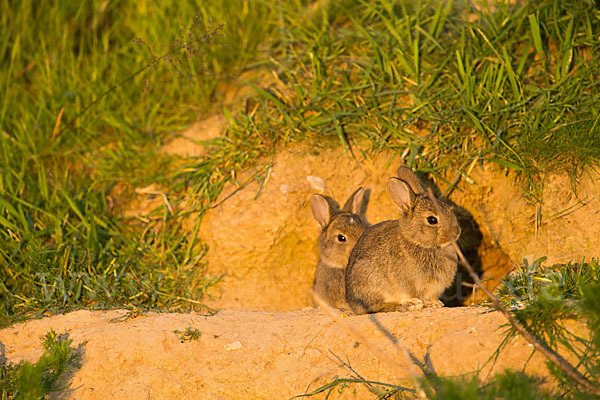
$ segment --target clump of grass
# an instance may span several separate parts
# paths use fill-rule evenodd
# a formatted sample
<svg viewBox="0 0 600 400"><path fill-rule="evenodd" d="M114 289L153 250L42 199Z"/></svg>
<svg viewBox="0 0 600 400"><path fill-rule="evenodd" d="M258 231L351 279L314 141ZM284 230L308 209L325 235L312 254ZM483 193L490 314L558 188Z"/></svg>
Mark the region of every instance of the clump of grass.
<svg viewBox="0 0 600 400"><path fill-rule="evenodd" d="M362 385L366 387L369 392L373 394L373 399L393 399L412 398L407 397L417 392L413 389L398 385L374 381L370 381L360 377L350 378L336 378L330 382L308 393L300 395L294 396L294 398L310 397L325 393L325 398L329 398L335 392L340 395L347 390L351 390L356 397L356 386Z"/></svg>
<svg viewBox="0 0 600 400"><path fill-rule="evenodd" d="M507 307L518 310L537 301L544 301L549 300L553 301L578 300L583 299L583 291L586 285L600 282L600 271L598 260L594 259L589 264L583 261L576 263L559 264L547 267L542 264L547 258L543 257L534 261L530 264L526 259L502 281L498 289L498 296Z"/></svg>
<svg viewBox="0 0 600 400"><path fill-rule="evenodd" d="M595 259L588 263L562 264L546 267L542 266L543 258L528 265L527 261L502 282L498 292L502 302L512 308L516 318L555 352L565 354L567 358L578 360L576 367L586 379L590 380L595 386L599 385L598 374L600 367L600 343L598 339L598 322L600 318L600 308L595 307L600 300L600 262ZM564 375L562 371L549 362L548 367L559 383L563 392L576 397L586 395L580 388ZM581 334L570 330L567 322L584 321L587 326L587 333ZM516 331L510 327L498 352L516 335Z"/></svg>
<svg viewBox="0 0 600 400"><path fill-rule="evenodd" d="M71 346L72 340L59 336L55 331L51 330L42 339L44 353L35 364L27 361L14 365L0 366L1 375L0 382L2 386L2 399L16 398L23 399L40 399L50 392L64 389L57 386L59 380L72 368L78 368L79 356L72 352Z"/></svg>
<svg viewBox="0 0 600 400"><path fill-rule="evenodd" d="M554 398L551 393L544 392L539 387L539 382L533 378L523 374L508 370L501 373L496 374L490 382L486 384L481 384L477 377L457 379L444 379L436 377L431 377L423 380L423 387L428 399L461 400L496 399L535 400L533 399L549 400Z"/></svg>
<svg viewBox="0 0 600 400"><path fill-rule="evenodd" d="M176 330L173 331L177 336L181 343L183 343L186 341L199 340L201 337L201 331L195 328L187 327L184 331Z"/></svg>
<svg viewBox="0 0 600 400"><path fill-rule="evenodd" d="M134 307L170 309L203 308L201 298L218 278L208 276L202 259L205 249L200 241L183 224L187 214L160 206L149 219L130 220L122 219L119 205L134 188L170 180L172 160L156 151L169 133L180 130L215 100L217 83L244 68L249 60L259 58L259 44L269 36L273 26L268 23L272 9L262 2L207 2L197 5L167 0L126 4L96 0L82 3L43 3L27 0L19 2L1 1L0 70L0 227L0 325L23 316L36 315L48 310L82 307Z"/></svg>

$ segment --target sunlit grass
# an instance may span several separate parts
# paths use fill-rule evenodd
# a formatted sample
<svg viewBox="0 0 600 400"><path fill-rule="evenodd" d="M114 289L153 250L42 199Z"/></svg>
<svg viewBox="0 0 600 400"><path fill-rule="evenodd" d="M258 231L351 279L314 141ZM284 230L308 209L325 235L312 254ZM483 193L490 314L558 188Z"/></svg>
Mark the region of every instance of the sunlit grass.
<svg viewBox="0 0 600 400"><path fill-rule="evenodd" d="M413 167L435 174L451 169L461 176L474 161L489 161L517 171L525 181L530 198L539 201L541 197L540 178L549 171L566 171L577 179L586 168L597 166L600 159L600 148L597 144L600 101L597 77L600 73L597 33L600 20L598 11L590 2L564 2L554 1L501 3L493 7L475 7L467 2L402 1L381 0L373 2L350 1L336 2L301 21L293 7L283 8L282 37L272 64L277 77L268 87L260 87L252 116L242 115L232 130L264 138L261 143L272 141L296 142L300 140L321 141L327 138L338 138L342 147L347 148L357 139L370 145L373 152L392 148Z"/></svg>
<svg viewBox="0 0 600 400"><path fill-rule="evenodd" d="M258 47L273 28L269 21L272 11L262 2L135 2L131 3L97 1L40 3L35 1L0 1L0 313L3 319L40 312L50 308L137 306L188 310L202 305L201 299L207 288L219 278L207 276L202 259L204 245L187 232L178 213L157 209L159 217L150 221L124 221L115 201L124 200L133 188L167 180L173 160L157 152L167 133L180 131L200 113L210 111L218 82L236 74L258 57ZM114 199L117 186L124 199Z"/></svg>

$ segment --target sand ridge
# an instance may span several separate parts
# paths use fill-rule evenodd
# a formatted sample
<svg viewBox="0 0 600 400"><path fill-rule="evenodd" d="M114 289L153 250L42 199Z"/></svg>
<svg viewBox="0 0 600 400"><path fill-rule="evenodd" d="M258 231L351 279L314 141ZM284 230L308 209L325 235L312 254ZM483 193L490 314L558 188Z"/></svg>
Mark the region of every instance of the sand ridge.
<svg viewBox="0 0 600 400"><path fill-rule="evenodd" d="M3 355L9 363L24 360L36 361L43 351L39 338L52 328L58 333L66 333L81 354L81 367L68 376L69 389L53 394L53 398L86 399L104 399L108 398L137 399L177 398L186 399L284 399L313 390L337 377L351 377L355 374L338 360L343 360L365 379L393 383L408 383L406 370L398 370L378 359L366 347L318 309L307 308L299 311L275 312L232 310L219 312L215 315L163 313L147 313L128 319L126 310L100 311L78 311L18 324L0 331ZM521 370L531 353L532 347L521 338L510 343L492 368L486 362L502 340L505 321L500 314L483 307L460 307L456 308L429 309L406 313L391 313L345 317L348 322L373 344L396 359L401 360L385 333L399 339L420 361L426 361L436 373L444 376L470 373L480 369L482 378L508 367ZM526 371L538 375L546 375L541 358L536 355L528 362ZM183 331L188 327L199 330L202 336L197 340L181 341L175 330ZM347 388L341 398L354 398L353 391ZM367 394L363 386L356 385L358 396Z"/></svg>

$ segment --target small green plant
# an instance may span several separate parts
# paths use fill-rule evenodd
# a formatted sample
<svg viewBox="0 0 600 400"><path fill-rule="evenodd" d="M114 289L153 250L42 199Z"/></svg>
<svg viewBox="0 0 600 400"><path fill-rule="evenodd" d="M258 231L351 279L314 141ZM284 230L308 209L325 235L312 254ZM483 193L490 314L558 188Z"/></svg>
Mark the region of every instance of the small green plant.
<svg viewBox="0 0 600 400"><path fill-rule="evenodd" d="M16 389L15 380L16 373L19 365L12 364L0 365L0 400L6 400L14 398L14 394Z"/></svg>
<svg viewBox="0 0 600 400"><path fill-rule="evenodd" d="M59 336L54 330L50 330L45 336L41 337L44 349L44 353L36 363L26 361L16 365L1 366L0 383L2 387L2 399L21 399L30 400L43 398L47 393L62 389L57 386L58 382L70 368L78 367L79 361L79 355L73 353L71 347L72 340Z"/></svg>
<svg viewBox="0 0 600 400"><path fill-rule="evenodd" d="M435 377L428 377L422 380L422 385L428 399L437 400L493 400L497 399L516 400L549 400L554 398L551 394L543 391L539 387L539 382L533 378L523 374L508 370L502 373L496 374L489 384L481 384L476 376L469 378L450 379Z"/></svg>
<svg viewBox="0 0 600 400"><path fill-rule="evenodd" d="M530 264L527 260L523 260L523 264L519 266L504 279L498 289L498 297L508 309L519 309L525 306L534 304L538 301L565 301L582 299L584 294L584 287L589 284L600 283L600 268L597 260L593 260L589 263L582 261L578 263L558 264L550 267L542 266L547 257L541 257Z"/></svg>
<svg viewBox="0 0 600 400"><path fill-rule="evenodd" d="M600 371L600 342L598 338L600 315L600 260L594 259L588 263L582 261L578 263L559 264L548 267L541 265L545 258L541 258L530 264L526 261L506 278L498 290L499 298L507 308L512 308L514 316L544 343L555 352L563 354L568 358L577 359L576 368L582 376L596 386L600 385L598 371ZM563 371L555 365L548 362L549 369L559 383L563 393L577 397L590 395L565 375ZM583 321L587 326L587 334L579 334L569 329L568 324L577 321ZM517 333L512 327L507 330L507 334L498 351L504 347Z"/></svg>
<svg viewBox="0 0 600 400"><path fill-rule="evenodd" d="M201 331L195 328L187 327L184 331L176 330L172 331L177 335L182 344L186 341L199 340L201 336Z"/></svg>

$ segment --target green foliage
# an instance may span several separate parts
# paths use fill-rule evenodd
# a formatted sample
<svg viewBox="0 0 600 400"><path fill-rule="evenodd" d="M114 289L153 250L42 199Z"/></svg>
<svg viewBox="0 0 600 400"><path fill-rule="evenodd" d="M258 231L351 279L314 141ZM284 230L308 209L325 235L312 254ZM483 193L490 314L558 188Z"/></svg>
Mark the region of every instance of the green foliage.
<svg viewBox="0 0 600 400"><path fill-rule="evenodd" d="M16 389L15 380L16 372L19 365L11 364L6 365L0 365L0 399L7 400L14 397L14 393Z"/></svg>
<svg viewBox="0 0 600 400"><path fill-rule="evenodd" d="M597 284L584 286L582 290L584 294L581 306L583 311L587 316L587 323L592 335L592 341L595 347L600 350L600 283L595 283Z"/></svg>
<svg viewBox="0 0 600 400"><path fill-rule="evenodd" d="M502 280L502 284L498 290L498 295L508 308L519 309L525 304L531 304L537 301L558 301L583 298L583 288L590 283L600 283L600 268L597 259L588 264L583 261L579 263L558 264L551 267L544 267L542 264L546 257L542 257L529 264L527 260L523 260L523 264L512 271L506 279Z"/></svg>
<svg viewBox="0 0 600 400"><path fill-rule="evenodd" d="M461 175L477 160L488 160L516 170L524 177L532 199L539 200L542 194L541 175L550 170L566 170L576 178L586 167L599 165L600 151L598 144L598 117L600 109L600 93L597 89L600 63L596 37L600 23L600 14L591 4L575 1L501 2L492 10L486 6L474 7L468 2L406 1L379 0L371 2L349 1L336 2L309 15L299 14L294 6L282 6L282 38L277 49L280 53L274 62L278 78L271 86L258 88L257 106L249 116L242 115L233 130L242 130L249 136L261 136L265 142L277 140L292 142L300 140L321 141L326 138L337 138L347 150L356 139L369 143L374 151L385 148L394 150L411 165L433 174L451 167Z"/></svg>
<svg viewBox="0 0 600 400"><path fill-rule="evenodd" d="M216 85L259 57L258 45L269 35L271 8L264 2L230 1L141 1L132 3L99 1L73 2L0 1L0 94L0 287L0 324L50 308L133 306L177 309L203 306L199 299L218 278L207 276L202 260L205 248L183 225L181 212L158 206L151 219L123 220L118 202L128 199L134 187L168 181L173 160L157 151L167 134L180 130L217 97Z"/></svg>
<svg viewBox="0 0 600 400"><path fill-rule="evenodd" d="M78 367L78 356L72 352L71 347L72 340L62 338L52 330L41 338L44 348L44 353L36 363L24 361L18 365L1 366L2 399L12 398L19 399L41 399L50 391L58 390L57 383L61 377L63 377L70 367Z"/></svg>
<svg viewBox="0 0 600 400"><path fill-rule="evenodd" d="M600 315L599 303L600 299L600 262L594 258L590 263L562 264L547 267L541 266L545 258L541 258L530 264L525 260L524 264L506 278L498 290L499 297L505 306L512 309L516 318L530 329L541 341L566 358L578 360L576 367L584 376L596 385L600 384L598 372L600 371L600 342L598 338ZM576 398L590 396L564 375L560 369L549 363L549 368L560 384L563 391ZM584 321L588 327L585 332L571 329L575 320ZM499 351L517 334L511 326Z"/></svg>
<svg viewBox="0 0 600 400"><path fill-rule="evenodd" d="M201 337L201 331L197 329L189 327L183 331L177 330L173 331L177 336L181 342L182 343L186 341L199 340Z"/></svg>
<svg viewBox="0 0 600 400"><path fill-rule="evenodd" d="M482 385L478 381L477 376L470 379L444 379L431 377L422 381L428 399L461 400L483 400L487 399L492 400L496 399L517 400L532 400L536 399L545 400L549 400L553 398L549 393L544 392L539 389L539 382L529 376L508 370L496 375L489 384Z"/></svg>

